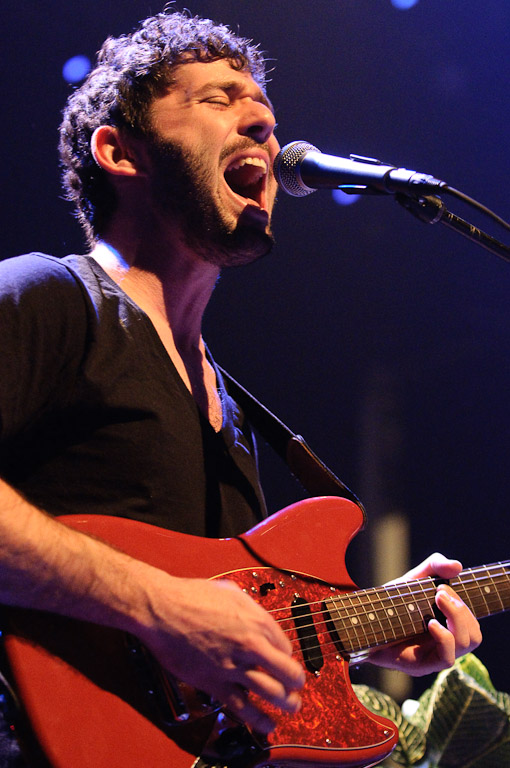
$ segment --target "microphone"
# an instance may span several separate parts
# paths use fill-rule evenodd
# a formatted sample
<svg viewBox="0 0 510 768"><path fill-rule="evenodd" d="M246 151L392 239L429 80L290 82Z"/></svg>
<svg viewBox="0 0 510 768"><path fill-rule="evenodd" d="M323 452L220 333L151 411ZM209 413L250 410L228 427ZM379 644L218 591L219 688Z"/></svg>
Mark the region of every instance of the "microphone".
<svg viewBox="0 0 510 768"><path fill-rule="evenodd" d="M324 154L314 146L304 141L294 141L282 148L275 159L273 169L277 182L286 193L298 197L305 196L320 188L333 189L340 188L347 192L360 193L360 192L413 195L420 193L432 193L448 184L429 175L383 163L379 160L355 155L345 158Z"/></svg>

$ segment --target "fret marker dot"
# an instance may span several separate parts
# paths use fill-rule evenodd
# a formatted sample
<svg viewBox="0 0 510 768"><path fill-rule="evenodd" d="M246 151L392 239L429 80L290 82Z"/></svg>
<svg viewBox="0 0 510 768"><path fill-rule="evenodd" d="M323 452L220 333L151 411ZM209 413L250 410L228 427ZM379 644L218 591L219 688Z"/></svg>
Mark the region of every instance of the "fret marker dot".
<svg viewBox="0 0 510 768"><path fill-rule="evenodd" d="M408 608L411 612L415 610L415 608L414 604L409 604Z"/></svg>
<svg viewBox="0 0 510 768"><path fill-rule="evenodd" d="M352 617L352 622L353 624L357 624L358 622L358 620L355 616L353 619Z"/></svg>
<svg viewBox="0 0 510 768"><path fill-rule="evenodd" d="M372 621L376 620L375 619L375 615L373 613L369 613L371 614L368 614L369 619Z"/></svg>
<svg viewBox="0 0 510 768"><path fill-rule="evenodd" d="M489 586L485 586L484 589L486 593L490 593L491 590Z"/></svg>
<svg viewBox="0 0 510 768"><path fill-rule="evenodd" d="M394 614L394 610L390 608L387 612L389 616L393 616Z"/></svg>

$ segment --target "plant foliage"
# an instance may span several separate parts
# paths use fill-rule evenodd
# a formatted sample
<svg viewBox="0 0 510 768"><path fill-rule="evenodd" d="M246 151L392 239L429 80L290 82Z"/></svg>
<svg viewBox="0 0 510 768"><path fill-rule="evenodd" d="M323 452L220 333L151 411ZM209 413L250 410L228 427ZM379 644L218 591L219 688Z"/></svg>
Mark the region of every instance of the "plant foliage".
<svg viewBox="0 0 510 768"><path fill-rule="evenodd" d="M496 691L484 666L473 654L468 654L456 661L453 667L438 674L432 686L420 697L418 708L412 716L406 718L396 703L388 696L366 686L354 686L357 695L367 708L392 720L399 729L399 742L392 755L380 765L386 768L397 766L424 768L510 768L510 695Z"/></svg>

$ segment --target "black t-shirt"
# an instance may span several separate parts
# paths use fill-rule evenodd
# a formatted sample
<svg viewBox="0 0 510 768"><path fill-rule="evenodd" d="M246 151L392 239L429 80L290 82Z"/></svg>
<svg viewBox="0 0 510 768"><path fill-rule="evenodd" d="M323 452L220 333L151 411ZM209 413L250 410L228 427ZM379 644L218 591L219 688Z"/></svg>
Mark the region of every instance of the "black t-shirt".
<svg viewBox="0 0 510 768"><path fill-rule="evenodd" d="M51 513L105 514L122 516L197 535L230 536L247 529L265 515L265 505L259 483L253 437L241 411L227 393L217 370L218 386L223 408L223 427L217 434L202 414L176 370L147 315L112 281L91 256L69 256L62 260L40 254L31 254L0 262L0 475L23 493L33 503Z"/></svg>

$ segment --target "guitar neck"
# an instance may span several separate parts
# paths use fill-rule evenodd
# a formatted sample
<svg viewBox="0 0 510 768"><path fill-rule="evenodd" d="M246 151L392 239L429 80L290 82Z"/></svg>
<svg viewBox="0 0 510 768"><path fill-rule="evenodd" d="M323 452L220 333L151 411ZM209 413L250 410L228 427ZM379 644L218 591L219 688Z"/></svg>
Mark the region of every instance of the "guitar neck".
<svg viewBox="0 0 510 768"><path fill-rule="evenodd" d="M369 651L382 645L393 644L423 633L426 629L429 621L436 614L435 597L438 581L432 578L397 583L383 587L357 591L332 597L325 602L338 646L354 661L362 659ZM482 618L510 609L510 560L465 570L448 582L469 607L477 618Z"/></svg>

